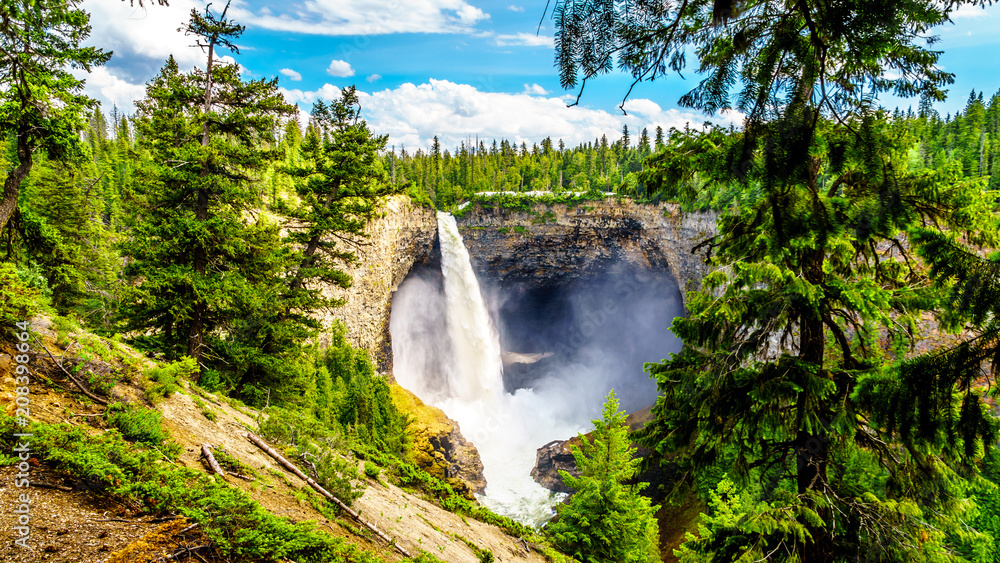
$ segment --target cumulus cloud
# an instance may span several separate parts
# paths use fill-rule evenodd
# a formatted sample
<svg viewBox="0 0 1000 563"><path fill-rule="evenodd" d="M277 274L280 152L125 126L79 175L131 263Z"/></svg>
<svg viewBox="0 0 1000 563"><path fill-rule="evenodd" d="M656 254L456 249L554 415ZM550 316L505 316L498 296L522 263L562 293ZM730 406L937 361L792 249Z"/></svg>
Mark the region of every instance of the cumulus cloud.
<svg viewBox="0 0 1000 563"><path fill-rule="evenodd" d="M134 102L145 96L145 85L131 83L112 74L107 68L97 67L90 73L80 70L74 71L74 75L86 81L85 92L93 98L101 102L103 111L108 112L115 106L124 113L131 113L135 111Z"/></svg>
<svg viewBox="0 0 1000 563"><path fill-rule="evenodd" d="M515 5L511 4L513 5L509 5L507 9L511 11L516 12L522 13L525 12L525 8L523 6Z"/></svg>
<svg viewBox="0 0 1000 563"><path fill-rule="evenodd" d="M93 74L76 73L87 80L85 92L101 102L106 111L114 104L128 114L135 110L133 103L144 95L144 83L157 74L171 54L182 70L186 71L196 66L205 67L207 55L199 48L193 46L195 40L178 31L189 19L191 10L204 11L206 0L171 0L169 6L152 5L148 1L144 7L119 0L86 0L82 7L91 14L91 35L87 44L115 52L114 56L106 66L94 70ZM235 62L224 50L216 54L226 62Z"/></svg>
<svg viewBox="0 0 1000 563"><path fill-rule="evenodd" d="M554 44L552 36L536 35L522 32L515 34L503 34L496 36L495 41L496 45L501 46L506 46L510 45L517 46L526 46L537 47L535 46L552 47Z"/></svg>
<svg viewBox="0 0 1000 563"><path fill-rule="evenodd" d="M205 65L206 55L201 49L192 46L195 41L177 30L188 21L191 9L204 10L204 0L172 0L169 6L132 6L120 0L87 0L83 6L91 15L92 32L88 43L112 51L116 54L107 67L111 72L123 79L135 82L144 82L154 75L171 54L183 70Z"/></svg>
<svg viewBox="0 0 1000 563"><path fill-rule="evenodd" d="M525 84L523 93L531 95L545 95L550 93L541 86L537 84L530 84L532 85Z"/></svg>
<svg viewBox="0 0 1000 563"><path fill-rule="evenodd" d="M638 114L644 116L654 116L662 113L662 108L656 103L647 99L628 99L623 106L626 112Z"/></svg>
<svg viewBox="0 0 1000 563"><path fill-rule="evenodd" d="M341 98L341 90L337 87L330 84L326 84L317 90L311 91L304 91L300 89L289 89L282 87L277 88L279 91L289 103L310 105L318 100L330 101Z"/></svg>
<svg viewBox="0 0 1000 563"><path fill-rule="evenodd" d="M338 77L349 77L354 75L355 71L348 62L341 60L332 60L327 70L328 74Z"/></svg>
<svg viewBox="0 0 1000 563"><path fill-rule="evenodd" d="M397 33L472 33L478 23L489 18L488 14L464 0L307 0L303 2L289 2L279 11L273 7L254 10L239 6L231 10L236 20L248 25L279 31L320 35L377 35Z"/></svg>
<svg viewBox="0 0 1000 563"><path fill-rule="evenodd" d="M292 69L285 68L280 70L279 69L279 73L287 77L292 81L302 81L302 75L298 72Z"/></svg>
<svg viewBox="0 0 1000 563"><path fill-rule="evenodd" d="M633 100L633 107L641 108L648 113L640 115L638 110L627 116L607 111L567 106L563 97L546 97L531 93L513 94L481 91L471 85L431 79L429 83L417 85L406 83L394 89L358 93L366 121L375 133L389 135L389 144L399 149L402 145L412 151L418 148L429 149L434 135L438 136L443 146L452 149L470 137L490 140L505 138L517 143L538 143L547 137L564 140L570 146L597 139L604 135L611 139L618 138L625 123L636 136L643 127L649 128L651 136L656 126L682 128L687 124L698 127L708 119L702 113L672 109L664 110L650 100ZM319 98L330 99L335 91L339 96L339 89L329 84L316 91L284 90L287 98L298 103L311 103ZM742 123L742 115L733 114L715 119L720 124Z"/></svg>
<svg viewBox="0 0 1000 563"><path fill-rule="evenodd" d="M366 81L370 83L372 83L382 78L381 75L377 74L373 74L366 77Z"/></svg>

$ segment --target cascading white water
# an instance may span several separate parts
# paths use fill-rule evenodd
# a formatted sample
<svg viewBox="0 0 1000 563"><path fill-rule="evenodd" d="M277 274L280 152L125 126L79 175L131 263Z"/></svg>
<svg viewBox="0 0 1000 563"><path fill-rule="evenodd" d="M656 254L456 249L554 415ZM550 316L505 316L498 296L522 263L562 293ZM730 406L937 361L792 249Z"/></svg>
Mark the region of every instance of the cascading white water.
<svg viewBox="0 0 1000 563"><path fill-rule="evenodd" d="M442 259L444 299L429 288L418 284L402 286L395 302L391 329L393 336L394 374L399 383L458 422L464 436L476 445L484 466L487 488L480 500L490 509L525 523L539 525L552 515L552 507L566 496L552 493L535 482L530 475L537 448L554 439L575 435L584 426L562 422L560 412L547 408L545 399L526 389L510 394L503 392L501 346L468 254L453 216L439 212L437 216ZM428 328L441 322L443 316L447 325L448 343L435 342L428 338Z"/></svg>
<svg viewBox="0 0 1000 563"><path fill-rule="evenodd" d="M495 411L503 389L501 351L499 337L493 325L467 250L460 234L454 216L439 211L437 215L446 301L446 317L454 357L453 362L455 369L448 376L451 399L465 404L478 403L481 408Z"/></svg>

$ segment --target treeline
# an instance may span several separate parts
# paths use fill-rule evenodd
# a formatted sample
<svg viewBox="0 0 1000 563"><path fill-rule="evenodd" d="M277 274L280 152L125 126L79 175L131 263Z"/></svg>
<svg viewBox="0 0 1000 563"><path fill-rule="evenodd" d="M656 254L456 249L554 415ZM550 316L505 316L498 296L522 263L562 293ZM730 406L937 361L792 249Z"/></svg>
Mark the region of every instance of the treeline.
<svg viewBox="0 0 1000 563"><path fill-rule="evenodd" d="M637 135L624 126L620 136L609 140L607 136L570 148L561 140L546 139L530 145L506 140L468 140L451 149L442 147L436 136L430 150L419 149L409 153L404 147L383 156L393 182L407 185L421 197L430 198L438 208L446 208L469 198L473 193L496 191L601 191L641 199L661 197L671 189L658 181L656 168L659 163L655 155L663 152L670 137L691 133L691 129L665 131L658 125L653 132L644 127ZM993 174L1000 165L1000 91L985 101L983 92L973 91L963 111L942 116L928 103L921 105L918 112L897 110L890 116L893 122L904 125L911 137L912 151L909 164L912 168L942 169L948 166L958 166L963 177L989 177L988 190L1000 187L1000 174ZM731 200L722 197L714 203Z"/></svg>
<svg viewBox="0 0 1000 563"><path fill-rule="evenodd" d="M643 160L663 145L666 132L657 126L653 139L645 128L635 137L625 125L621 137L609 140L607 135L576 147L567 147L563 141L547 138L530 146L523 142L519 145L508 140L476 141L463 142L452 150L442 148L436 135L429 151L418 149L411 154L402 147L398 154L391 152L385 156L393 181L409 184L428 197L440 208L446 208L468 198L474 193L496 191L616 191L623 183L635 187L635 174L643 169Z"/></svg>

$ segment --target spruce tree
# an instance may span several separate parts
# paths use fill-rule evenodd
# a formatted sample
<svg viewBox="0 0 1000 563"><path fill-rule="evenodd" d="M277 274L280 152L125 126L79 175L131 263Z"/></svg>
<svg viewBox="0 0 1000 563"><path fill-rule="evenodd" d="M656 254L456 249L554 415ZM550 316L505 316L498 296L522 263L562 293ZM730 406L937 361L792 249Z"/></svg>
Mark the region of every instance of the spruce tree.
<svg viewBox="0 0 1000 563"><path fill-rule="evenodd" d="M574 477L564 471L559 471L566 484L575 491L567 503L557 507L558 518L547 527L548 534L562 551L585 563L645 563L659 560L657 524L654 515L658 507L652 506L648 498L640 494L645 484L634 484L641 459L635 458L624 411L619 411L619 403L613 390L607 396L600 419L593 420L594 428L590 438L581 435L582 447L571 447L581 477Z"/></svg>
<svg viewBox="0 0 1000 563"><path fill-rule="evenodd" d="M940 101L953 77L936 66L939 54L922 41L929 27L947 22L953 9L970 2L804 1L646 3L635 0L556 2L557 58L564 86L571 87L612 69L616 57L620 68L641 79L684 69L686 51L695 47L704 79L679 102L710 113L735 107L747 115L742 131L677 132L654 167L684 184L676 195L690 205L720 190L736 190L740 202L719 218L718 234L701 244L718 269L705 279L705 290L689 296L689 318L675 321L673 329L685 343L682 353L650 368L662 393L644 437L646 444L701 478L725 466L744 491L760 482L760 502L732 527L692 546L704 560L875 561L947 560L962 541L976 541L963 524L968 480L975 478L977 461L996 441L997 423L970 371L919 368L903 359L910 351L921 312L940 312L940 293L931 287L916 254L929 255L931 238L963 231L972 242L992 237L989 206L980 181L964 181L954 168L919 174L908 173L906 152L912 144L903 127L874 106L872 96L886 91ZM860 481L851 477L857 466L878 477ZM897 68L900 78L885 78L884 68Z"/></svg>
<svg viewBox="0 0 1000 563"><path fill-rule="evenodd" d="M0 204L0 232L4 231L17 209L21 184L32 169L34 153L44 149L50 159L58 160L80 155L78 133L85 127L84 116L86 110L97 104L82 93L83 81L74 77L68 69L74 67L88 70L107 63L112 53L83 45L90 35L89 14L79 8L79 0L10 0L0 3L0 129L14 137L16 161L6 174Z"/></svg>
<svg viewBox="0 0 1000 563"><path fill-rule="evenodd" d="M185 28L207 52L206 69L182 73L172 57L147 86L147 97L138 103L136 126L144 162L132 207L136 225L122 248L130 258L124 274L132 283L124 290L122 314L125 330L142 332L157 347L176 357L185 353L203 364L205 353L220 359L219 339L233 328L233 323L275 299L274 280L286 269L277 226L258 214L263 202L254 180L279 154L273 148L277 117L295 111L278 93L276 80L243 81L238 64L226 64L216 58L217 46L238 52L234 42L244 29L226 18L226 8L218 17L207 8L203 15L192 9L190 21Z"/></svg>
<svg viewBox="0 0 1000 563"><path fill-rule="evenodd" d="M300 225L289 232L288 239L298 250L298 265L288 284L289 293L310 292L313 299L320 299L317 283L349 287L350 278L339 269L340 265L353 263L355 256L344 241L354 241L364 236L365 225L381 210L381 198L393 192L379 157L379 152L384 149L387 137L374 135L361 118L356 89L352 86L342 90L341 99L328 104L321 100L315 104L307 133L301 144L302 166L288 168L295 179L299 205L282 210Z"/></svg>

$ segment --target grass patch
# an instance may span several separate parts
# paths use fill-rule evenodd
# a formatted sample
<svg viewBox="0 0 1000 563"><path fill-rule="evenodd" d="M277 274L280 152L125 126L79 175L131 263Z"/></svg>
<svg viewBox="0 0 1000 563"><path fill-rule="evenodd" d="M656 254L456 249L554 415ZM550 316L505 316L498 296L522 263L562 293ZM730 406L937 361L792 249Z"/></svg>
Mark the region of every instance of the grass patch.
<svg viewBox="0 0 1000 563"><path fill-rule="evenodd" d="M200 410L203 415L207 419L214 422L217 418L217 412L209 407L201 398L197 396L193 396L192 398L195 404Z"/></svg>

